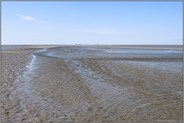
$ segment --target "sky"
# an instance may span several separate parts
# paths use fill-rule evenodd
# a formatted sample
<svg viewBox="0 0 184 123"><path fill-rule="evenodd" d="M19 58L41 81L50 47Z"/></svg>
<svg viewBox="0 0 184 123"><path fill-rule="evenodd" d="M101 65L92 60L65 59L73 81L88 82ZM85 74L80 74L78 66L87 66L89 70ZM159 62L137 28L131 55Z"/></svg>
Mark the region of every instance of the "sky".
<svg viewBox="0 0 184 123"><path fill-rule="evenodd" d="M67 1L53 2L49 1L49 2L6 2L2 2L1 29L1 41L2 45L11 44L9 45L18 44L28 45L45 44L65 44L105 44L128 45L179 45L183 44L182 33L182 2L111 2L108 1L104 2L87 1L79 2L65 2Z"/></svg>

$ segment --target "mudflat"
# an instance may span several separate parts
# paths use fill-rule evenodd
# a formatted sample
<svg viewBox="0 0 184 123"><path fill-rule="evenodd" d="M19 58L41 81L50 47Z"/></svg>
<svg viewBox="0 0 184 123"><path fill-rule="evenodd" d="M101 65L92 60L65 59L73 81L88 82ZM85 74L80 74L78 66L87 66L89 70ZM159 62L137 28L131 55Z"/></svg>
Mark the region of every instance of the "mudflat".
<svg viewBox="0 0 184 123"><path fill-rule="evenodd" d="M5 122L47 122L51 121L90 122L144 122L152 122L157 121L162 122L169 121L182 122L182 102L183 98L182 77L182 58L183 60L181 46L107 46L84 46L81 45L77 46L4 46L1 57L2 63L2 71L1 85L2 93L2 121Z"/></svg>

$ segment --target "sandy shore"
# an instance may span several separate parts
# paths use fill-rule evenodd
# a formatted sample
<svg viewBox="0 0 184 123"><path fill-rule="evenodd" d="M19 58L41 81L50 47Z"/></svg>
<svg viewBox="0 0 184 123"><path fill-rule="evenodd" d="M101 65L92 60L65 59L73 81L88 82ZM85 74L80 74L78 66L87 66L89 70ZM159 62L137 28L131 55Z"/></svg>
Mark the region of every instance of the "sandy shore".
<svg viewBox="0 0 184 123"><path fill-rule="evenodd" d="M4 122L9 121L13 121L14 118L18 118L19 117L18 115L20 111L21 113L21 102L22 100L17 99L14 95L13 93L16 92L15 85L18 84L23 83L19 81L15 81L17 77L22 75L24 70L25 71L26 71L26 67L25 66L30 62L31 58L29 54L29 51L3 51L2 56L2 76L1 80L2 98L2 121ZM18 94L17 95L18 97Z"/></svg>
<svg viewBox="0 0 184 123"><path fill-rule="evenodd" d="M39 48L47 48L45 47L27 48L18 48L15 50L9 49L2 52L2 121L5 122L24 121L37 122L60 121L83 122L116 122L129 121L133 122L142 121L146 122L157 121L174 121L178 122L182 120L182 90L182 60L157 61L151 62L141 61L115 60L106 58L105 60L97 58L82 58L76 59L47 57L39 55L32 55L31 52L38 51Z"/></svg>

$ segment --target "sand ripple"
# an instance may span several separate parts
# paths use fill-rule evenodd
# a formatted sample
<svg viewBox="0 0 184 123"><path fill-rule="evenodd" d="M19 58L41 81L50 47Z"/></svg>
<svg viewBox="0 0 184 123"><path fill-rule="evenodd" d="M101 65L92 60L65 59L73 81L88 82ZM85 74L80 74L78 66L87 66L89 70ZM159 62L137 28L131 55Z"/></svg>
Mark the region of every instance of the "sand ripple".
<svg viewBox="0 0 184 123"><path fill-rule="evenodd" d="M34 114L38 121L44 118L38 114L45 114L49 113L46 118L56 121L74 121L78 122L83 121L110 121L114 122L126 120L127 121L148 121L171 120L182 120L182 71L181 52L163 52L159 55L160 51L155 51L144 54L145 50L141 50L141 53L136 54L137 51L128 54L125 50L121 51L108 49L82 48L73 48L55 48L39 50L32 53L32 59L27 66L27 70L14 81L21 81L24 83L15 85L16 90L13 95L21 95L21 101L23 97L27 105L21 105L26 108L28 104L34 106Z"/></svg>

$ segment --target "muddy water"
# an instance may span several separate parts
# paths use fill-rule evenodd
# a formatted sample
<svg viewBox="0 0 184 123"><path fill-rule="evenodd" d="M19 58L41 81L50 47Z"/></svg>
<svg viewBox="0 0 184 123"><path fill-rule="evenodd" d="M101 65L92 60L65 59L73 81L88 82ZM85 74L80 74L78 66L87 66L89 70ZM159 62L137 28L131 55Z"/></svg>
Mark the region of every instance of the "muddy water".
<svg viewBox="0 0 184 123"><path fill-rule="evenodd" d="M27 65L28 70L24 74L23 78L21 78L24 82L23 87L28 99L31 102L39 105L39 112L54 112L53 121L113 121L113 122L126 120L137 121L148 121L171 120L182 120L182 70L182 51L160 50L122 50L86 48L79 47L81 48L58 48L46 49L33 53L31 62Z"/></svg>

